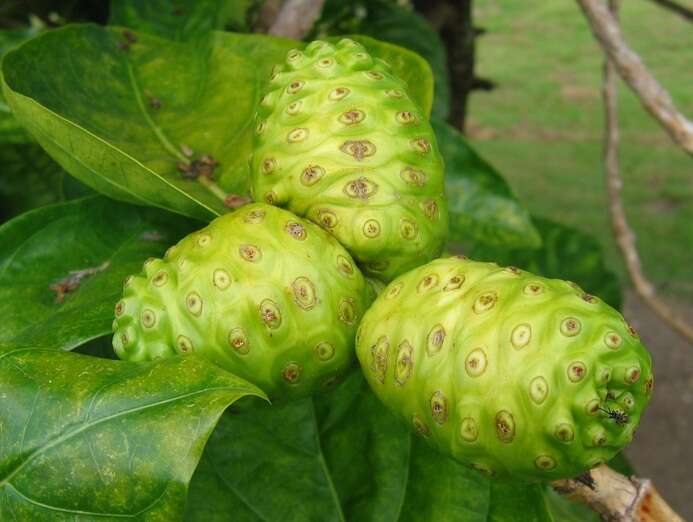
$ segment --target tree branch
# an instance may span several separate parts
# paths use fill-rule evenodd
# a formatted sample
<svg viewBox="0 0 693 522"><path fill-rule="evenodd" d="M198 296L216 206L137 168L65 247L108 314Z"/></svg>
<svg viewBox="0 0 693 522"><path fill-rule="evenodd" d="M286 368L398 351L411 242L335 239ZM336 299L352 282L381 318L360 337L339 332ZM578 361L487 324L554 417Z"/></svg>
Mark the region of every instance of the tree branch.
<svg viewBox="0 0 693 522"><path fill-rule="evenodd" d="M268 30L268 34L296 39L300 39L304 37L313 26L315 22L320 16L324 2L324 0L286 0L283 4L276 19Z"/></svg>
<svg viewBox="0 0 693 522"><path fill-rule="evenodd" d="M601 465L576 478L555 481L551 484L557 492L574 501L582 503L599 513L603 521L616 522L685 522L663 499L650 480L624 476L605 465Z"/></svg>
<svg viewBox="0 0 693 522"><path fill-rule="evenodd" d="M669 9L677 14L681 16L688 21L693 22L693 11L685 6L677 3L672 0L652 0L653 2L658 4L663 7Z"/></svg>
<svg viewBox="0 0 693 522"><path fill-rule="evenodd" d="M599 0L577 0L589 22L593 33L605 52L609 56L622 79L629 85L639 98L642 104L659 122L675 141L689 154L693 154L693 123L680 113L675 107L671 98L667 92L650 73L638 55L625 44L618 24L605 5Z"/></svg>
<svg viewBox="0 0 693 522"><path fill-rule="evenodd" d="M655 288L643 273L641 262L636 246L636 238L628 223L620 196L622 185L618 156L619 138L616 79L615 66L609 55L605 54L603 85L603 96L605 115L604 158L610 217L613 233L626 265L628 273L637 293L643 300L662 320L679 333L693 343L693 329L662 301L657 297ZM610 0L610 6L614 13L609 15L617 25L617 0Z"/></svg>

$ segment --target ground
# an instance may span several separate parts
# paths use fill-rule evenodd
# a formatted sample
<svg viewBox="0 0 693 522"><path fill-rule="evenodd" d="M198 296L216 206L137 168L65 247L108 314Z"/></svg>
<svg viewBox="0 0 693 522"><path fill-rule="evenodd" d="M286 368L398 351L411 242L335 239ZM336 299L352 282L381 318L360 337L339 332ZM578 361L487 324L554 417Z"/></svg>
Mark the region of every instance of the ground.
<svg viewBox="0 0 693 522"><path fill-rule="evenodd" d="M489 31L477 41L478 74L498 82L495 91L475 93L471 98L468 133L477 149L498 168L530 210L595 235L604 247L609 266L619 274L624 285L626 300L624 313L638 329L653 355L656 381L654 397L628 454L640 475L652 478L662 493L683 516L693 520L693 503L689 498L693 488L693 419L693 346L671 331L629 290L623 265L609 228L602 162L603 113L600 95L602 57L576 2L482 0L475 3L475 24ZM626 211L634 229L645 270L675 309L693 324L693 159L677 148L623 84L619 91L622 142L620 154ZM625 37L672 96L681 111L693 118L692 23L650 1L620 2ZM679 1L693 10L693 1Z"/></svg>

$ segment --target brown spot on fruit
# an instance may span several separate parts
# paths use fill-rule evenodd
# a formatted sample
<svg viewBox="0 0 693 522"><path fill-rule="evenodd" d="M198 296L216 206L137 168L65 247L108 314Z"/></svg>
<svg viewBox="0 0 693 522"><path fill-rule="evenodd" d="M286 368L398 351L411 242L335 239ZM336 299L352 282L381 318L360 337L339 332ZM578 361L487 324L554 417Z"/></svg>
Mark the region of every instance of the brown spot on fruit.
<svg viewBox="0 0 693 522"><path fill-rule="evenodd" d="M314 285L307 277L297 277L292 284L292 289L294 297L294 300L298 306L305 310L311 310L317 302L317 297Z"/></svg>
<svg viewBox="0 0 693 522"><path fill-rule="evenodd" d="M497 294L493 291L489 291L483 293L478 296L474 302L473 307L473 311L477 314L481 314L486 312L492 309L495 305L498 299Z"/></svg>
<svg viewBox="0 0 693 522"><path fill-rule="evenodd" d="M231 329L228 335L228 342L231 348L238 354L243 355L249 353L250 347L247 337L246 333L242 327L236 327Z"/></svg>
<svg viewBox="0 0 693 522"><path fill-rule="evenodd" d="M584 363L580 361L575 361L570 364L567 369L567 374L570 381L575 383L581 381L585 377L587 373L587 369Z"/></svg>
<svg viewBox="0 0 693 522"><path fill-rule="evenodd" d="M239 253L242 258L247 261L253 263L259 262L262 258L262 253L259 247L253 245L247 244L243 244L239 246Z"/></svg>
<svg viewBox="0 0 693 522"><path fill-rule="evenodd" d="M478 377L484 373L487 366L487 358L483 348L476 348L469 353L465 361L465 369L467 374L471 377Z"/></svg>
<svg viewBox="0 0 693 522"><path fill-rule="evenodd" d="M548 383L545 378L541 376L537 376L530 381L529 388L529 395L532 401L538 405L542 404L548 396L549 391L549 387Z"/></svg>
<svg viewBox="0 0 693 522"><path fill-rule="evenodd" d="M292 385L296 384L300 381L302 369L298 363L294 362L289 362L282 370L281 374L283 379L287 382Z"/></svg>
<svg viewBox="0 0 693 522"><path fill-rule="evenodd" d="M263 222L266 214L265 210L256 209L247 212L244 218L244 222L254 224L259 224Z"/></svg>
<svg viewBox="0 0 693 522"><path fill-rule="evenodd" d="M387 370L388 360L389 342L386 336L380 336L376 343L370 347L371 360L370 369L374 373L377 380L382 384L385 380Z"/></svg>
<svg viewBox="0 0 693 522"><path fill-rule="evenodd" d="M394 377L395 381L399 386L403 386L409 378L413 369L413 361L412 356L413 348L407 340L404 340L398 347L396 357L394 372Z"/></svg>
<svg viewBox="0 0 693 522"><path fill-rule="evenodd" d="M604 337L604 342L606 346L612 349L618 349L622 344L622 337L617 333L613 331L609 331Z"/></svg>
<svg viewBox="0 0 693 522"><path fill-rule="evenodd" d="M338 223L338 219L335 213L330 210L322 209L317 212L318 223L324 228L330 229L335 227Z"/></svg>
<svg viewBox="0 0 693 522"><path fill-rule="evenodd" d="M196 316L200 316L203 308L203 303L201 298L198 293L193 291L189 293L186 297L185 303L187 309L192 315Z"/></svg>
<svg viewBox="0 0 693 522"><path fill-rule="evenodd" d="M418 234L418 226L415 222L401 217L400 222L400 234L402 238L408 240L412 240L416 238Z"/></svg>
<svg viewBox="0 0 693 522"><path fill-rule="evenodd" d="M193 351L193 344L190 338L184 335L178 335L176 340L176 344L180 352L184 354L189 353Z"/></svg>
<svg viewBox="0 0 693 522"><path fill-rule="evenodd" d="M389 97L399 99L403 98L405 96L404 92L398 89L390 89L385 91L384 90L384 94Z"/></svg>
<svg viewBox="0 0 693 522"><path fill-rule="evenodd" d="M340 301L338 308L338 316L339 320L348 325L353 325L356 319L356 313L354 305L354 300L351 298L345 298Z"/></svg>
<svg viewBox="0 0 693 522"><path fill-rule="evenodd" d="M413 150L419 153L424 154L428 154L431 150L431 144L426 138L420 137L410 140L410 144Z"/></svg>
<svg viewBox="0 0 693 522"><path fill-rule="evenodd" d="M501 410L496 414L495 419L496 433L499 440L504 443L510 443L514 440L515 434L515 423L513 415L509 412L505 410Z"/></svg>
<svg viewBox="0 0 693 522"><path fill-rule="evenodd" d="M433 419L438 425L444 425L448 418L448 408L447 399L441 390L439 390L434 392L430 400L430 405L431 415Z"/></svg>
<svg viewBox="0 0 693 522"><path fill-rule="evenodd" d="M347 140L340 146L340 151L355 158L356 160L361 161L365 158L372 156L376 153L376 146L368 140Z"/></svg>
<svg viewBox="0 0 693 522"><path fill-rule="evenodd" d="M461 438L467 442L473 442L477 440L478 436L478 429L477 424L474 419L470 417L465 417L461 422L459 431Z"/></svg>
<svg viewBox="0 0 693 522"><path fill-rule="evenodd" d="M340 272L344 275L348 277L353 276L354 272L354 268L351 262L341 254L337 256L337 267Z"/></svg>
<svg viewBox="0 0 693 522"><path fill-rule="evenodd" d="M144 309L141 316L141 322L145 328L150 328L154 326L156 322L156 314L150 309Z"/></svg>
<svg viewBox="0 0 693 522"><path fill-rule="evenodd" d="M465 280L465 275L457 275L452 277L451 277L443 288L443 291L451 291L459 289L463 284Z"/></svg>
<svg viewBox="0 0 693 522"><path fill-rule="evenodd" d="M366 201L378 191L378 185L371 181L365 177L360 177L357 179L347 182L344 188L344 193L349 197Z"/></svg>
<svg viewBox="0 0 693 522"><path fill-rule="evenodd" d="M427 199L421 204L422 210L424 214L429 220L434 221L439 218L439 214L438 205L436 201L432 199Z"/></svg>
<svg viewBox="0 0 693 522"><path fill-rule="evenodd" d="M286 89L287 94L294 94L298 92L302 89L305 84L305 82L301 80L295 80L289 84Z"/></svg>
<svg viewBox="0 0 693 522"><path fill-rule="evenodd" d="M534 462L537 469L544 471L548 471L553 470L556 466L556 460L552 456L546 455L540 455L535 458Z"/></svg>
<svg viewBox="0 0 693 522"><path fill-rule="evenodd" d="M384 77L380 72L376 71L366 71L364 74L369 78L375 80L382 80Z"/></svg>
<svg viewBox="0 0 693 522"><path fill-rule="evenodd" d="M572 317L568 317L562 321L560 326L560 330L563 335L567 337L571 337L575 336L579 334L581 330L581 325L580 321L576 318Z"/></svg>
<svg viewBox="0 0 693 522"><path fill-rule="evenodd" d="M415 187L423 187L426 182L426 175L424 171L410 166L408 166L400 171L400 177L408 184Z"/></svg>
<svg viewBox="0 0 693 522"><path fill-rule="evenodd" d="M533 282L528 284L523 288L523 292L525 295L532 296L540 295L545 290L542 284L535 282Z"/></svg>
<svg viewBox="0 0 693 522"><path fill-rule="evenodd" d="M372 238L377 238L380 234L380 225L378 221L374 219L369 219L364 223L363 228L363 233L365 237Z"/></svg>
<svg viewBox="0 0 693 522"><path fill-rule="evenodd" d="M444 343L446 337L446 333L445 329L442 324L436 324L430 331L427 337L427 352L429 356L433 356L439 353Z"/></svg>
<svg viewBox="0 0 693 522"><path fill-rule="evenodd" d="M338 101L343 99L350 94L350 89L343 87L337 87L331 91L328 95L328 99L332 101Z"/></svg>
<svg viewBox="0 0 693 522"><path fill-rule="evenodd" d="M263 174L267 175L272 173L275 169L277 164L276 160L273 158L265 158L262 163L262 170Z"/></svg>
<svg viewBox="0 0 693 522"><path fill-rule="evenodd" d="M165 285L168 280L168 275L165 271L160 271L156 273L152 279L152 284L157 287L160 287Z"/></svg>
<svg viewBox="0 0 693 522"><path fill-rule="evenodd" d="M511 342L512 346L516 349L520 349L525 347L530 341L532 336L532 330L530 325L526 323L521 323L523 324L518 325L512 330L511 337Z"/></svg>
<svg viewBox="0 0 693 522"><path fill-rule="evenodd" d="M297 143L302 142L308 138L309 134L309 129L305 128L295 128L288 133L286 138L288 143Z"/></svg>
<svg viewBox="0 0 693 522"><path fill-rule="evenodd" d="M417 293L420 294L426 293L434 288L438 285L439 281L439 276L434 273L433 274L429 274L423 277L420 281L417 286Z"/></svg>
<svg viewBox="0 0 693 522"><path fill-rule="evenodd" d="M557 440L566 443L573 441L574 437L574 433L573 429L571 425L567 423L561 423L556 426L554 434Z"/></svg>
<svg viewBox="0 0 693 522"><path fill-rule="evenodd" d="M316 353L319 360L323 361L327 361L333 358L335 351L333 345L328 342L324 341L319 343L316 347Z"/></svg>
<svg viewBox="0 0 693 522"><path fill-rule="evenodd" d="M303 170L300 179L301 183L306 186L310 186L314 184L318 181L324 176L325 172L324 168L318 165L310 165Z"/></svg>
<svg viewBox="0 0 693 522"><path fill-rule="evenodd" d="M388 299L393 299L399 295L405 283L399 282L389 288L385 294L385 298Z"/></svg>
<svg viewBox="0 0 693 522"><path fill-rule="evenodd" d="M639 366L635 366L627 368L625 375L625 384L632 384L636 383L639 379L641 374L641 370Z"/></svg>
<svg viewBox="0 0 693 522"><path fill-rule="evenodd" d="M284 230L292 237L297 240L301 241L305 240L307 235L305 227L301 224L297 222L293 221L288 221L285 225Z"/></svg>
<svg viewBox="0 0 693 522"><path fill-rule="evenodd" d="M124 301L119 301L115 306L115 311L114 309L115 315L116 317L120 317L123 313L125 309L125 305Z"/></svg>
<svg viewBox="0 0 693 522"><path fill-rule="evenodd" d="M404 125L414 125L419 123L419 119L417 115L409 111L400 111L395 114L395 119L399 124Z"/></svg>
<svg viewBox="0 0 693 522"><path fill-rule="evenodd" d="M265 299L260 303L259 310L259 314L261 319L269 329L276 329L281 325L282 317L278 305L270 299Z"/></svg>
<svg viewBox="0 0 693 522"><path fill-rule="evenodd" d="M365 120L366 116L365 112L358 109L353 108L347 111L346 111L339 115L338 120L341 123L345 125L354 125L360 123Z"/></svg>

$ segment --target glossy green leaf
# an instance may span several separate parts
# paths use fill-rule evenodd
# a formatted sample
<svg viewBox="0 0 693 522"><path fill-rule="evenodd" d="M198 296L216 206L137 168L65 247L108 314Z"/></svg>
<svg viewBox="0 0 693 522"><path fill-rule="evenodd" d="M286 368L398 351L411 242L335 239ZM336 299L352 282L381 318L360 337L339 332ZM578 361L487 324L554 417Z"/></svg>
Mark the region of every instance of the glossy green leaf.
<svg viewBox="0 0 693 522"><path fill-rule="evenodd" d="M462 466L431 449L379 403L368 387L359 371L354 371L335 391L301 401L226 414L211 437L204 455L192 481L186 514L186 521L222 522L230 519L242 521L286 521L301 520L382 522L436 520L455 522L510 521L513 513L527 515L521 520L542 522L552 520L546 509L543 486L500 483Z"/></svg>
<svg viewBox="0 0 693 522"><path fill-rule="evenodd" d="M109 21L110 25L122 26L177 41L188 40L206 36L210 31L230 26L236 29L244 29L246 13L252 4L252 0L150 0L146 1L136 0L111 0Z"/></svg>
<svg viewBox="0 0 693 522"><path fill-rule="evenodd" d="M16 521L135 520L169 521L181 519L188 483L208 437L224 409L239 398L249 395L263 396L259 389L196 356L168 359L148 364L113 361L76 354L30 348L16 348L0 352L0 511L0 520Z"/></svg>
<svg viewBox="0 0 693 522"><path fill-rule="evenodd" d="M309 38L331 35L358 34L367 35L405 48L415 52L428 62L435 80L432 113L436 117L444 120L448 116L450 104L450 91L445 48L439 35L425 18L413 11L389 0L354 1L350 0L328 0L324 5L321 17L316 23ZM410 91L419 88L418 84L426 78L415 76L408 80Z"/></svg>
<svg viewBox="0 0 693 522"><path fill-rule="evenodd" d="M542 245L539 249L521 248L505 248L501 246L491 246L478 243L464 250L468 256L478 260L493 261L503 265L513 265L547 277L565 279L575 282L586 291L597 296L618 310L622 303L618 276L606 267L604 255L601 246L595 238L573 228L545 219L535 218L534 222L542 238Z"/></svg>
<svg viewBox="0 0 693 522"><path fill-rule="evenodd" d="M23 212L34 208L64 201L87 195L91 193L90 189L70 176L35 143L22 143L10 144L0 144L0 223Z"/></svg>
<svg viewBox="0 0 693 522"><path fill-rule="evenodd" d="M1 92L0 93L0 143L23 143L31 141L29 134L25 131L13 115ZM0 30L0 58L11 49L15 47L38 34L42 28L36 26L33 26L21 29Z"/></svg>
<svg viewBox="0 0 693 522"><path fill-rule="evenodd" d="M446 192L449 200L450 228L450 240L454 242L476 242L508 248L519 247L537 247L541 241L527 210L513 194L506 182L494 168L478 155L459 132L449 125L439 120L433 120L433 125L446 166Z"/></svg>
<svg viewBox="0 0 693 522"><path fill-rule="evenodd" d="M143 262L150 256L160 256L167 248L193 229L198 224L162 211L140 208L96 196L30 211L0 226L0 315L2 319L0 342L10 342L43 347L70 349L90 339L107 334L111 331L114 305L121 293L123 279L131 273L139 271ZM77 273L83 276L76 286L59 301L59 288L80 277Z"/></svg>

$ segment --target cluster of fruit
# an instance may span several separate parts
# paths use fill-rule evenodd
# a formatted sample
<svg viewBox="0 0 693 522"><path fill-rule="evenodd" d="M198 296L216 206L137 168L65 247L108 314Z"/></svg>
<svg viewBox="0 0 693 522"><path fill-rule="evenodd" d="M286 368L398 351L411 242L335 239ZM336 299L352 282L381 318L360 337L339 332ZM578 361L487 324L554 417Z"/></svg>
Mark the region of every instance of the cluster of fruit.
<svg viewBox="0 0 693 522"><path fill-rule="evenodd" d="M446 239L448 225L443 166L432 127L385 62L374 58L359 44L347 38L334 45L319 40L287 54L286 62L273 71L267 92L259 103L251 168L254 203L221 217L169 249L163 259L148 259L142 274L126 279L123 298L116 304L113 345L120 358L139 361L196 352L262 388L272 400L304 397L331 385L352 366L356 355L368 382L383 403L441 451L487 474L533 481L573 476L612 457L630 441L652 390L651 358L619 312L569 282L547 279L517 269L458 257L438 259Z"/></svg>

